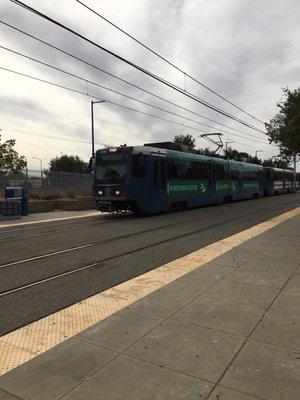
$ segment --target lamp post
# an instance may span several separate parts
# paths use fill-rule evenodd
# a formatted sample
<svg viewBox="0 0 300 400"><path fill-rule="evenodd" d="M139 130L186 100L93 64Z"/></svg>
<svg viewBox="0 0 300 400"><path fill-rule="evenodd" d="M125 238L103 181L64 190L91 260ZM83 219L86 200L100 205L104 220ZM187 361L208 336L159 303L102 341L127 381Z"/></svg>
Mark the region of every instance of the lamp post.
<svg viewBox="0 0 300 400"><path fill-rule="evenodd" d="M98 100L96 101L92 100L91 103L91 120L92 138L92 158L96 157L95 156L95 149L94 132L94 104L100 103L104 103L106 101L104 100Z"/></svg>
<svg viewBox="0 0 300 400"><path fill-rule="evenodd" d="M40 167L41 181L43 181L43 172L42 159L41 159L37 157L32 157L32 159L35 159L40 161Z"/></svg>

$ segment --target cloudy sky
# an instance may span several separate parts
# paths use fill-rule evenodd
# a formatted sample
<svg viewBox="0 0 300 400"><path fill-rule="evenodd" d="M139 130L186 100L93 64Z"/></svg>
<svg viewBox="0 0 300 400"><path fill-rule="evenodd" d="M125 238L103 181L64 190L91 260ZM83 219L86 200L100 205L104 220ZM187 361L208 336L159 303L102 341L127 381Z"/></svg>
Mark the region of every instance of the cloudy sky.
<svg viewBox="0 0 300 400"><path fill-rule="evenodd" d="M170 120L180 125L164 121L108 103L95 105L95 128L96 142L114 145L125 143L132 145L155 141L171 140L175 134L190 133L196 138L197 147L207 146L203 139L197 138L200 133L225 131L223 141L233 141L232 147L254 154L256 149L262 159L278 154L278 150L267 142L265 135L244 126L178 93L80 39L14 4L8 0L0 0L0 20L27 32L100 68L194 112L228 126L224 127L158 99L43 44L0 23L0 45L57 67L83 78L75 78L0 48L0 67L31 75L87 94L79 94L40 82L0 69L0 125L3 140L13 137L17 139L17 150L28 158L29 168L39 168L39 162L31 157L41 157L45 166L51 158L62 153L77 154L88 161L90 154L90 103L93 96ZM262 121L266 121L276 113L276 102L281 100L281 88L288 86L291 90L299 86L300 66L300 0L172 0L81 0L217 92ZM251 118L193 82L175 70L73 0L23 0L28 4L107 48L233 115L252 124ZM206 127L126 98L85 82L85 79L210 126ZM265 130L261 123L254 121L257 129Z"/></svg>

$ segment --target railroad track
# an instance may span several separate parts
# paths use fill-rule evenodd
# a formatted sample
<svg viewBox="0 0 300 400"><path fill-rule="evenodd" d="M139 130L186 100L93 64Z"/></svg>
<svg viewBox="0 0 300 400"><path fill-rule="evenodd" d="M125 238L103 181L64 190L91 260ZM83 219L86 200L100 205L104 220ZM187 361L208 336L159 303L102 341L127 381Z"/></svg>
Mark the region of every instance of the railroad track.
<svg viewBox="0 0 300 400"><path fill-rule="evenodd" d="M5 232L0 231L0 241L10 240L23 239L42 236L47 235L50 233L56 233L65 232L69 230L72 224L75 226L71 230L81 230L85 226L89 227L90 226L92 227L104 225L116 222L117 217L115 216L112 220L106 221L96 223L89 220L80 221L80 226L78 226L78 221L76 220L63 222L63 221L59 224L53 225L51 224L49 229L44 232L35 233L27 235L23 237L19 236L11 236L1 237L2 236L12 233L15 233L24 231L28 231L34 229L46 229L47 227L43 224L36 226L26 227L17 229L13 229ZM60 226L63 225L63 227L56 229L51 229L53 227ZM124 218L127 216L119 216L119 218ZM90 219L95 217L87 217ZM129 217L135 217L134 215ZM69 225L66 227L64 226Z"/></svg>
<svg viewBox="0 0 300 400"><path fill-rule="evenodd" d="M76 274L82 271L101 266L102 263L136 253L143 250L158 246L159 245L171 242L182 238L201 233L213 228L239 220L264 211L281 211L290 201L279 206L269 207L257 210L232 218L232 217L214 224L203 227L199 229L195 229L189 232L174 236L174 237L158 241L145 246L141 246L133 250L127 251L116 255L101 259L89 264L72 269L68 271L45 278L23 285L4 291L0 292L0 298L28 289L32 287L46 283L72 274ZM152 231L171 227L175 225L182 224L182 222L178 222L176 223L167 225L133 233L105 240L92 243L74 248L62 250L65 253L102 244L111 243L118 240L138 235ZM61 251L58 252L50 253L27 259L17 261L12 263L1 265L0 268L8 268L38 259L54 256L63 252Z"/></svg>
<svg viewBox="0 0 300 400"><path fill-rule="evenodd" d="M115 238L105 239L89 243L83 245L65 249L40 255L29 258L8 263L0 265L0 269L16 266L25 263L58 255L88 248L97 246L98 245L110 243L116 241L127 238L136 236L145 233L151 232L156 230L163 229L181 224L183 222L177 222L175 223L161 226L148 229L130 233L130 234L116 236Z"/></svg>

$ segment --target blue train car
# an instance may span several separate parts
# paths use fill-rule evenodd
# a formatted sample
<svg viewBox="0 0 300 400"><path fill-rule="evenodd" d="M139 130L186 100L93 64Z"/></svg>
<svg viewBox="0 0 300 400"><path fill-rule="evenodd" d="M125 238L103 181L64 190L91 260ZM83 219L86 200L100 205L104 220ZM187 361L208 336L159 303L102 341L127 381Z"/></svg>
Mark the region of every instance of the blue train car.
<svg viewBox="0 0 300 400"><path fill-rule="evenodd" d="M290 170L276 168L264 167L265 177L265 195L273 195L287 193L294 191L294 171Z"/></svg>
<svg viewBox="0 0 300 400"><path fill-rule="evenodd" d="M93 189L93 196L99 210L108 212L129 210L135 213L141 212L150 213L165 212L176 209L181 209L203 205L252 198L275 193L278 184L277 171L270 170L268 177L265 168L259 165L240 162L213 157L208 157L186 151L177 151L181 148L172 143L150 145L101 149L96 152ZM284 193L288 188L283 184ZM289 191L293 191L293 187L289 187Z"/></svg>

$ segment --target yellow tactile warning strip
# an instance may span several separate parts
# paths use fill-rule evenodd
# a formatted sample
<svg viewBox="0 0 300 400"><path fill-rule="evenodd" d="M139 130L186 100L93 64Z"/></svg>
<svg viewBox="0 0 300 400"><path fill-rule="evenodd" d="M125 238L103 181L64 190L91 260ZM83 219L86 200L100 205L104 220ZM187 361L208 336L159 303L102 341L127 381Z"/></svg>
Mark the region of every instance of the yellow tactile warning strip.
<svg viewBox="0 0 300 400"><path fill-rule="evenodd" d="M89 298L8 334L0 338L0 375L5 373L33 358L109 316L117 311L160 288L180 277L214 259L248 240L261 234L300 213L300 207L290 211L219 241L159 267L146 273Z"/></svg>

